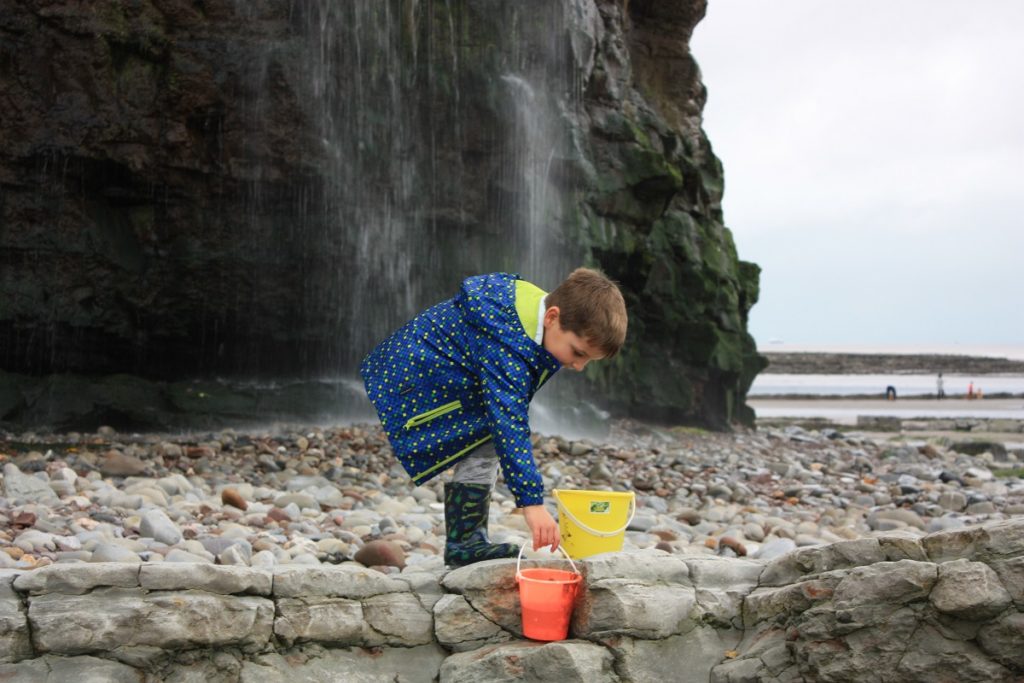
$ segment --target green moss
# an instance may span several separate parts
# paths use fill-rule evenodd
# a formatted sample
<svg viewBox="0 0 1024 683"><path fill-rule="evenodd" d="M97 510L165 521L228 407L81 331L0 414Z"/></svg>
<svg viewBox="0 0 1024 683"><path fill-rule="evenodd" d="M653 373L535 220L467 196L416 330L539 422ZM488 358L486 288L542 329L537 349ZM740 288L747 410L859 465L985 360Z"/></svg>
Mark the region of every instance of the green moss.
<svg viewBox="0 0 1024 683"><path fill-rule="evenodd" d="M1009 468L993 470L993 476L1000 478L1024 478L1024 467L1018 467L1016 468Z"/></svg>
<svg viewBox="0 0 1024 683"><path fill-rule="evenodd" d="M673 426L669 431L675 434L682 435L706 435L712 433L708 430L703 428L691 426Z"/></svg>

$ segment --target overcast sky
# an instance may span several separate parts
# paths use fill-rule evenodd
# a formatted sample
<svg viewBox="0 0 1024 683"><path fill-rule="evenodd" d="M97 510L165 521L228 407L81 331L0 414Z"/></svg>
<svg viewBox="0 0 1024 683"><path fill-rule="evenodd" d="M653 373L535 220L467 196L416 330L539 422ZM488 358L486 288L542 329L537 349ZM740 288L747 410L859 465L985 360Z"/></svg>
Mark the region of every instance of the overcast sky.
<svg viewBox="0 0 1024 683"><path fill-rule="evenodd" d="M703 124L725 171L724 220L734 233L740 257L762 266L761 299L751 313L750 330L763 350L775 339L791 344L1024 345L1024 0L741 0L710 0L706 18L697 26L691 44L709 94Z"/></svg>

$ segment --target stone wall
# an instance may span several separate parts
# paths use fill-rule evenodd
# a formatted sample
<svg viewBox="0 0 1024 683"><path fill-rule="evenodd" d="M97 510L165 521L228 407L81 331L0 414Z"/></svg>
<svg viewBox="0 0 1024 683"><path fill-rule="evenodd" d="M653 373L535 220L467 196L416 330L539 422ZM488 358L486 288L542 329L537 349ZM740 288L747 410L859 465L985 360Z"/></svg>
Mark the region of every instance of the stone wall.
<svg viewBox="0 0 1024 683"><path fill-rule="evenodd" d="M287 567L271 573L253 569L193 564L127 565L108 563L52 566L31 572L0 572L0 679L14 681L307 681L336 680L424 682L531 681L692 681L726 683L745 681L1013 681L1024 675L1024 518L919 537L895 534L800 549L766 563L710 556L682 557L660 552L608 555L581 562L586 587L575 611L569 641L545 644L522 639L512 560L483 563L440 575L410 570L391 577L352 563L329 567Z"/></svg>

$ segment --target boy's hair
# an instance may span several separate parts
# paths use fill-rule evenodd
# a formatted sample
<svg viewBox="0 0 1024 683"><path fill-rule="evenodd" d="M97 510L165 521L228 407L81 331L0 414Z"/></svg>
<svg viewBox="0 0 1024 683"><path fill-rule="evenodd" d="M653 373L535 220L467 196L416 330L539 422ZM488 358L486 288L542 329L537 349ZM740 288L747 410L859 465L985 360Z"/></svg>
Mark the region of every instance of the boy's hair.
<svg viewBox="0 0 1024 683"><path fill-rule="evenodd" d="M545 303L547 307L558 306L560 310L560 325L563 330L574 333L601 349L607 359L616 355L624 343L627 327L627 313L623 297L616 283L597 270L586 268L578 268L552 292L548 294Z"/></svg>

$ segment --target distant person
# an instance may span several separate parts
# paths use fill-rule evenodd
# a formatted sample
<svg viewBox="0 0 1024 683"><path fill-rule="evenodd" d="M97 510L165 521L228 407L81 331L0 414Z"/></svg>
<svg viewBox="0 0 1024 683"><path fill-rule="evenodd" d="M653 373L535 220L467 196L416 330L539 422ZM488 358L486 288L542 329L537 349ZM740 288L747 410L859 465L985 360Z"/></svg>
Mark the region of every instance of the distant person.
<svg viewBox="0 0 1024 683"><path fill-rule="evenodd" d="M966 398L970 400L975 398L975 393L974 388L973 381L969 383Z"/></svg>
<svg viewBox="0 0 1024 683"><path fill-rule="evenodd" d="M561 540L558 524L544 506L544 482L534 460L527 408L536 391L561 367L582 371L588 362L614 357L623 345L627 326L627 310L617 285L598 271L579 267L550 294L512 274L498 273L467 278L455 296L426 310L382 342L363 360L360 370L369 398L376 408L395 455L417 486L452 468L454 477L444 485L445 565L462 566L485 560L515 557L521 548L511 543L490 543L487 531L491 494L500 465L517 507L522 509L536 549L547 546L556 551Z"/></svg>
<svg viewBox="0 0 1024 683"><path fill-rule="evenodd" d="M886 396L887 400L891 401L895 401L897 397L896 388L891 385L886 388Z"/></svg>
<svg viewBox="0 0 1024 683"><path fill-rule="evenodd" d="M943 375L939 371L937 378L937 399L941 399L945 398L944 385Z"/></svg>

